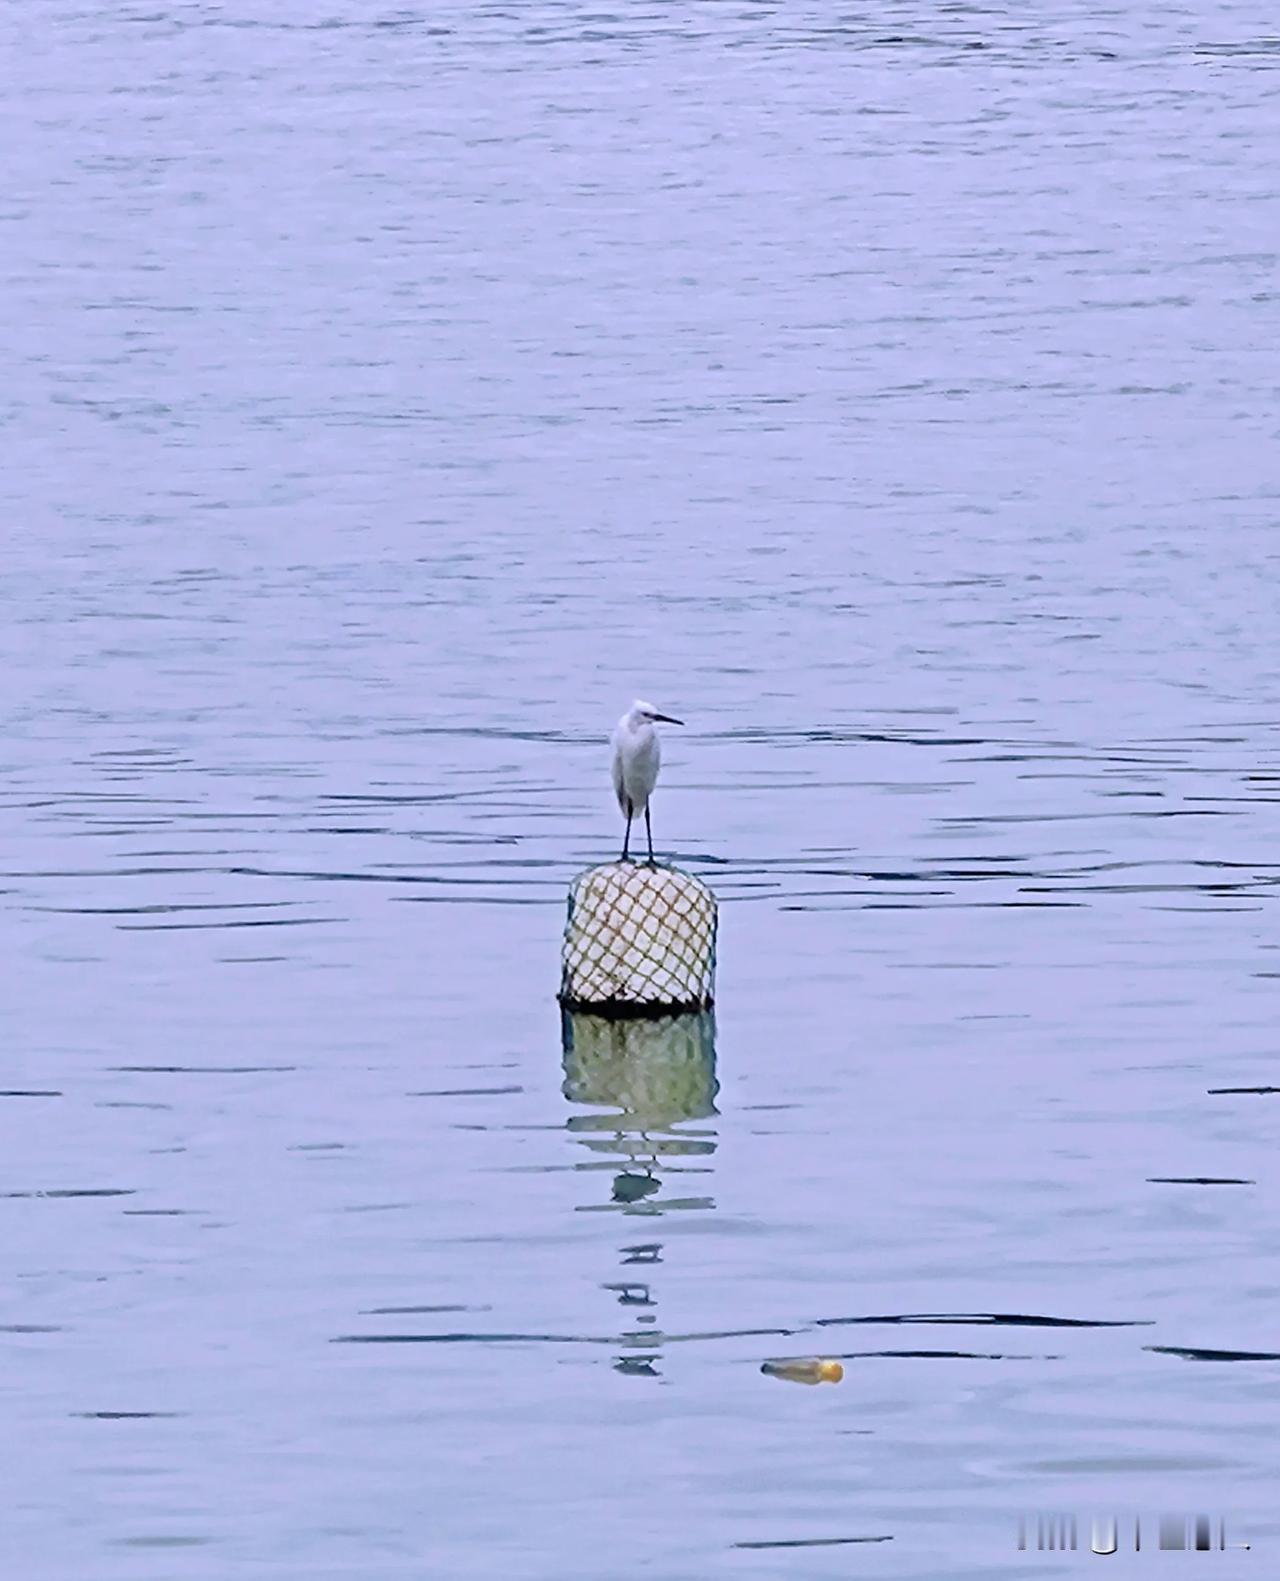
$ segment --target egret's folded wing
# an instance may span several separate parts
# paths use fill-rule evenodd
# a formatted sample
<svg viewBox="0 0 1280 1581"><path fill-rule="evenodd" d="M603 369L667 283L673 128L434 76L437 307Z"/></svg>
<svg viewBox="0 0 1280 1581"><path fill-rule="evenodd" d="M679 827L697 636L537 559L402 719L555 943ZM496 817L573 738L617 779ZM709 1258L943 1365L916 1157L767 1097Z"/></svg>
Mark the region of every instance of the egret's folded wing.
<svg viewBox="0 0 1280 1581"><path fill-rule="evenodd" d="M626 799L624 789L623 764L620 744L614 743L611 767L612 783L620 808L626 814Z"/></svg>

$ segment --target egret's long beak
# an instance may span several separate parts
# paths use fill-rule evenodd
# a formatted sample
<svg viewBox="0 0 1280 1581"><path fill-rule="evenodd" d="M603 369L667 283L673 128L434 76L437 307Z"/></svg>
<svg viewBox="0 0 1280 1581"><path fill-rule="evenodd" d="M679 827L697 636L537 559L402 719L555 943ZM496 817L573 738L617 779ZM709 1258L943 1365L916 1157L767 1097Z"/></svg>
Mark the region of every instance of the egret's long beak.
<svg viewBox="0 0 1280 1581"><path fill-rule="evenodd" d="M663 722L683 726L684 722L674 717L657 713L652 716L655 722Z"/></svg>

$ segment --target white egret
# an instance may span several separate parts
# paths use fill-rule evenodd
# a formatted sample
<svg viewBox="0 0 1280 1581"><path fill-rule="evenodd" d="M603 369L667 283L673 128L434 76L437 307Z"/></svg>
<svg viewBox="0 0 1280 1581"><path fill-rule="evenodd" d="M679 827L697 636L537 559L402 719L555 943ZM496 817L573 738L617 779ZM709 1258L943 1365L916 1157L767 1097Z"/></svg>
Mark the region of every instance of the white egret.
<svg viewBox="0 0 1280 1581"><path fill-rule="evenodd" d="M649 802L657 780L661 756L659 738L654 726L657 721L680 725L682 721L661 713L650 703L637 699L619 721L612 735L612 781L620 808L627 821L621 860L629 857L629 842L633 817L643 811L645 821L650 865L654 864Z"/></svg>

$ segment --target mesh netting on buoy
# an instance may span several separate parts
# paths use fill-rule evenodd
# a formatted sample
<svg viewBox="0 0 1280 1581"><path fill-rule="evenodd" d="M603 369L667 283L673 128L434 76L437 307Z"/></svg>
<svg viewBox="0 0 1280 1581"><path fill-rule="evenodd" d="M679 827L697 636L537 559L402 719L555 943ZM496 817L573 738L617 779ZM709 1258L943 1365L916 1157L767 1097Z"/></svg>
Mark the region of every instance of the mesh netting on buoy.
<svg viewBox="0 0 1280 1581"><path fill-rule="evenodd" d="M616 1015L653 1015L671 1011L709 1008L713 1002L717 908L713 893L697 879L674 868L616 862L587 870L574 881L569 897L560 1000L565 1007Z"/></svg>

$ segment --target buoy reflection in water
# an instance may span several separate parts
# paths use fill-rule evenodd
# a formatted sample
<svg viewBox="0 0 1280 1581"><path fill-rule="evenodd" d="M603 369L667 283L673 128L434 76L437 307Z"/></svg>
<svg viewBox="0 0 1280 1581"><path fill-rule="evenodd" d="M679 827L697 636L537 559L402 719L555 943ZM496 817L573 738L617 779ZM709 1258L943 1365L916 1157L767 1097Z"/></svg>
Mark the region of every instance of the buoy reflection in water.
<svg viewBox="0 0 1280 1581"><path fill-rule="evenodd" d="M717 1092L713 1013L702 1012L652 1019L614 1019L566 1010L562 1014L563 1093L570 1104L587 1106L591 1112L572 1114L566 1125L572 1136L601 1159L584 1167L610 1176L608 1202L595 1201L586 1207L654 1216L677 1210L711 1210L715 1204L710 1195L666 1194L672 1176L708 1172L717 1137L710 1128L681 1129L686 1123L714 1117ZM626 1310L634 1325L617 1336L623 1353L615 1362L616 1370L628 1376L657 1377L663 1339L654 1286L626 1274L601 1283ZM662 1260L661 1242L619 1246L619 1264L627 1270L639 1262L657 1266Z"/></svg>

